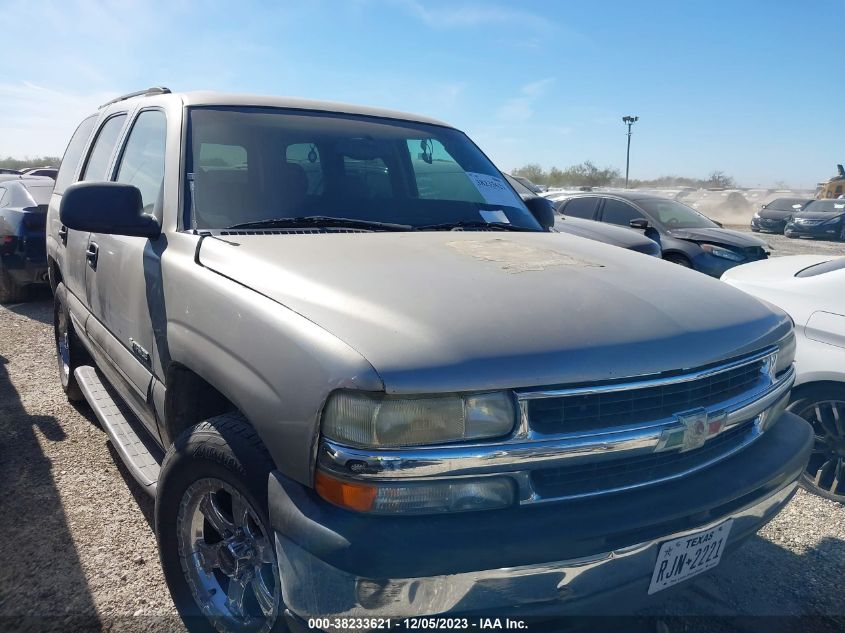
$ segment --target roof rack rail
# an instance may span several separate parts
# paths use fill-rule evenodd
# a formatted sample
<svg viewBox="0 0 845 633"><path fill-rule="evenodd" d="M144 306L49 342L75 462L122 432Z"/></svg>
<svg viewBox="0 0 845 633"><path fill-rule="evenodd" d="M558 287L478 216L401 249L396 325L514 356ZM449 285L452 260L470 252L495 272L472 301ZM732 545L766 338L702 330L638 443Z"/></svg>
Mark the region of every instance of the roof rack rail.
<svg viewBox="0 0 845 633"><path fill-rule="evenodd" d="M169 88L161 86L155 86L147 89L133 92L118 97L99 106L100 110L110 105L121 101L140 96L148 96L164 94L169 94L172 92Z"/></svg>

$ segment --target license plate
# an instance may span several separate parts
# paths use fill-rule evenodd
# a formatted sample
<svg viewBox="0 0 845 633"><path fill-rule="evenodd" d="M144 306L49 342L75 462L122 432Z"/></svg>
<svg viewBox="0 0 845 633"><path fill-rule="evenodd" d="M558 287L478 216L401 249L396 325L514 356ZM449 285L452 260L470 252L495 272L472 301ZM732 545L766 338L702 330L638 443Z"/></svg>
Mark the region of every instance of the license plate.
<svg viewBox="0 0 845 633"><path fill-rule="evenodd" d="M663 543L660 548L648 592L649 595L665 589L699 574L718 565L733 522L732 519L708 530L699 532Z"/></svg>

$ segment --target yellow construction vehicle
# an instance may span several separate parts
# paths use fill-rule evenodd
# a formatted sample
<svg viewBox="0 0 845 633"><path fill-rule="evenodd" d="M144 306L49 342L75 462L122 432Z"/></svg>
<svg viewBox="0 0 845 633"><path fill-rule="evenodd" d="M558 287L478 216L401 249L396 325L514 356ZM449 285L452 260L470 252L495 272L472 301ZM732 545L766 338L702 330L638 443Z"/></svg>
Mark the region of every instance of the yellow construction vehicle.
<svg viewBox="0 0 845 633"><path fill-rule="evenodd" d="M833 198L838 198L845 195L845 169L842 164L837 164L837 175L827 181L818 184L816 194L816 199Z"/></svg>

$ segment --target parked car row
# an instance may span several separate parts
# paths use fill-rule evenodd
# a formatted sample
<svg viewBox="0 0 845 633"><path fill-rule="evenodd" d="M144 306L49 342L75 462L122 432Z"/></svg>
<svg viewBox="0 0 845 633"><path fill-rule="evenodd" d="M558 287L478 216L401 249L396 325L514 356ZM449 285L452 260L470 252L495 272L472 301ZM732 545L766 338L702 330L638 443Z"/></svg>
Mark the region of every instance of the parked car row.
<svg viewBox="0 0 845 633"><path fill-rule="evenodd" d="M813 428L786 408L794 378L795 332L787 313L714 279L630 250L641 239L714 275L737 263L766 257L762 242L734 236L687 207L647 196L576 196L557 217L548 200L515 189L462 132L426 117L348 105L207 92L176 94L157 88L117 98L83 120L69 142L47 213L46 235L59 379L69 400L87 400L131 474L155 499L155 524L164 575L177 608L191 626L207 618L220 631L270 630L285 618L302 626L310 618L403 616L529 608L532 613L601 613L643 600L713 567L787 504L814 451Z"/></svg>
<svg viewBox="0 0 845 633"><path fill-rule="evenodd" d="M845 241L845 199L809 199L781 198L765 205L751 219L751 229L755 232L763 231L783 234L790 238L809 237Z"/></svg>

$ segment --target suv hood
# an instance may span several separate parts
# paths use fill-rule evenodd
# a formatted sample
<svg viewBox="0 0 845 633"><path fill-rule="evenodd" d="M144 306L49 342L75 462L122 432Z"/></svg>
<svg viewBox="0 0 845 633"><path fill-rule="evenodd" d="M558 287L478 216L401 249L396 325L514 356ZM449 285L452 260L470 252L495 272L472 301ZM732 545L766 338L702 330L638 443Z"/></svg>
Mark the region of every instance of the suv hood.
<svg viewBox="0 0 845 633"><path fill-rule="evenodd" d="M455 232L257 234L204 238L198 253L198 263L272 299L317 324L358 351L378 371L389 393L424 393L594 382L697 367L754 351L774 343L791 329L788 318L721 282L663 261L574 236L549 233Z"/></svg>
<svg viewBox="0 0 845 633"><path fill-rule="evenodd" d="M832 220L836 219L845 213L845 212L816 212L808 211L795 214L794 219L803 219L826 220Z"/></svg>
<svg viewBox="0 0 845 633"><path fill-rule="evenodd" d="M670 229L667 231L669 235L676 238L698 242L706 242L744 248L760 247L765 249L768 246L766 242L756 237L737 231L719 228L696 228L694 229Z"/></svg>

